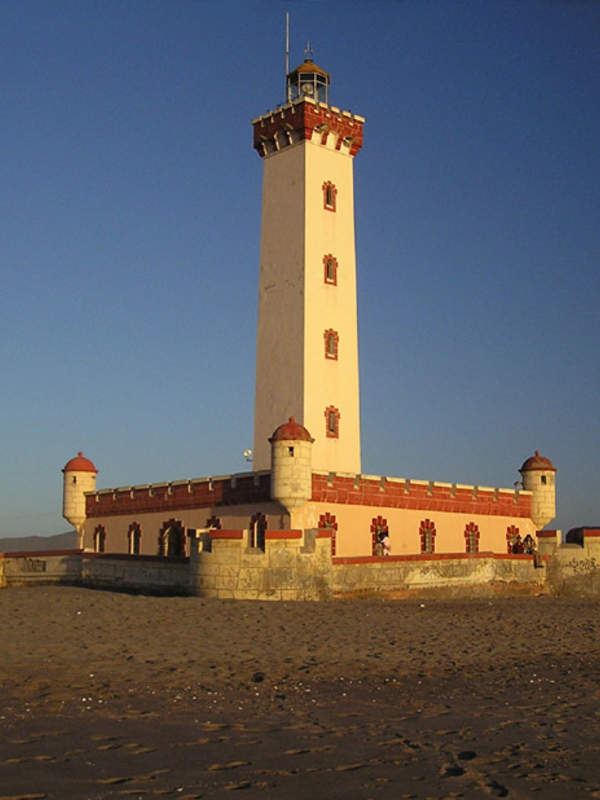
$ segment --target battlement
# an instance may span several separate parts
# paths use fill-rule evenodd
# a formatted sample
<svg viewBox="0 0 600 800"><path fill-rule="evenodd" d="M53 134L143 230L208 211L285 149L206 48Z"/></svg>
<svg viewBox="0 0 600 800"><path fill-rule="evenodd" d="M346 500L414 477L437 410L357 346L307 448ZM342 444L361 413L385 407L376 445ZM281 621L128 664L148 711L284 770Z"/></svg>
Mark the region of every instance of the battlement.
<svg viewBox="0 0 600 800"><path fill-rule="evenodd" d="M105 489L85 493L87 517L98 517L122 514L137 514L158 511L164 512L185 509L270 501L270 471L237 473L230 475L183 480Z"/></svg>
<svg viewBox="0 0 600 800"><path fill-rule="evenodd" d="M369 475L355 475L344 473L330 473L317 471L312 474L312 500L316 502L425 510L430 511L448 511L457 513L498 515L529 517L531 512L531 492L523 490L381 476Z"/></svg>
<svg viewBox="0 0 600 800"><path fill-rule="evenodd" d="M307 97L301 97L291 102L253 120L254 138L253 146L262 157L304 140L310 140L339 151L345 152L353 156L361 149L363 142L363 126L365 118L315 100Z"/></svg>
<svg viewBox="0 0 600 800"><path fill-rule="evenodd" d="M326 503L412 509L520 517L529 517L531 513L531 492L523 490L360 474L312 471L312 496L306 500ZM271 473L267 470L258 472L247 472L221 476L103 489L85 493L87 518L124 514L137 514L158 511L162 512L196 508L270 502L271 498Z"/></svg>

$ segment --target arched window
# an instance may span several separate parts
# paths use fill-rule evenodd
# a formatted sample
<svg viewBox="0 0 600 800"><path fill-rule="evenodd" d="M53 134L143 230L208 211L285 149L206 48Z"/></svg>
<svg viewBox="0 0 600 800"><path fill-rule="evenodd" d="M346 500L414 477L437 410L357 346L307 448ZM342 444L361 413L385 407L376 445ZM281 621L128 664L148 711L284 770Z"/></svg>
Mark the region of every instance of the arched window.
<svg viewBox="0 0 600 800"><path fill-rule="evenodd" d="M257 548L264 550L265 548L265 535L267 527L267 520L265 515L259 512L252 516L249 526L250 530L250 547Z"/></svg>
<svg viewBox="0 0 600 800"><path fill-rule="evenodd" d="M425 519L421 523L419 528L421 553L435 553L435 546L436 528L434 523L430 519Z"/></svg>
<svg viewBox="0 0 600 800"><path fill-rule="evenodd" d="M220 530L222 526L221 525L221 521L219 517L213 515L206 520L205 527L208 528Z"/></svg>
<svg viewBox="0 0 600 800"><path fill-rule="evenodd" d="M93 541L94 551L98 553L102 553L105 552L106 534L104 527L102 525L98 525L94 531Z"/></svg>
<svg viewBox="0 0 600 800"><path fill-rule="evenodd" d="M164 523L159 533L158 548L158 553L160 556L173 557L184 557L186 554L186 548L185 531L180 520L171 519Z"/></svg>
<svg viewBox="0 0 600 800"><path fill-rule="evenodd" d="M335 515L331 515L328 511L324 514L320 515L319 519L318 528L322 530L331 530L331 552L332 556L336 556L336 539L338 527Z"/></svg>
<svg viewBox="0 0 600 800"><path fill-rule="evenodd" d="M506 535L507 551L510 554L516 552L515 546L517 543L517 537L518 535L520 540L519 532L519 528L514 525L511 525L507 527Z"/></svg>
<svg viewBox="0 0 600 800"><path fill-rule="evenodd" d="M324 271L324 283L332 285L337 285L337 281L338 263L336 258L332 254L328 254L323 257Z"/></svg>
<svg viewBox="0 0 600 800"><path fill-rule="evenodd" d="M139 523L135 522L130 524L128 531L128 554L140 554L141 544L141 527Z"/></svg>
<svg viewBox="0 0 600 800"><path fill-rule="evenodd" d="M469 522L465 528L464 534L466 546L466 553L479 553L479 542L480 534L478 526L473 522Z"/></svg>
<svg viewBox="0 0 600 800"><path fill-rule="evenodd" d="M326 427L326 436L329 438L339 438L339 427L340 413L338 409L333 406L329 406L325 411Z"/></svg>
<svg viewBox="0 0 600 800"><path fill-rule="evenodd" d="M325 359L338 360L338 356L339 334L332 329L324 330L325 354Z"/></svg>
<svg viewBox="0 0 600 800"><path fill-rule="evenodd" d="M324 182L322 187L323 191L323 199L324 209L335 212L336 210L336 205L337 189L334 184L330 181Z"/></svg>
<svg viewBox="0 0 600 800"><path fill-rule="evenodd" d="M371 528L370 526L372 545L372 555L385 555L384 539L389 538L389 530L387 520L380 515L377 517L372 519ZM389 554L389 546L388 550L387 554Z"/></svg>

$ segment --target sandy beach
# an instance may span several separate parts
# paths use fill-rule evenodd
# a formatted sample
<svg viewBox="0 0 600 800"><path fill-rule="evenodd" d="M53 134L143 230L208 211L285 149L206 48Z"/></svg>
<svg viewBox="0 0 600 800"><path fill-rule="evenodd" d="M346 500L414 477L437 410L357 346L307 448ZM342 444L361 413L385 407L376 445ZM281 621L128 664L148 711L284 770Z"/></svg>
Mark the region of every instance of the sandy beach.
<svg viewBox="0 0 600 800"><path fill-rule="evenodd" d="M0 591L1 660L0 719L1 798L214 798L240 792L243 797L382 798L555 798L600 797L599 622L600 601L541 597L491 597L467 600L345 600L317 603L268 603L136 596L68 587L40 587Z"/></svg>

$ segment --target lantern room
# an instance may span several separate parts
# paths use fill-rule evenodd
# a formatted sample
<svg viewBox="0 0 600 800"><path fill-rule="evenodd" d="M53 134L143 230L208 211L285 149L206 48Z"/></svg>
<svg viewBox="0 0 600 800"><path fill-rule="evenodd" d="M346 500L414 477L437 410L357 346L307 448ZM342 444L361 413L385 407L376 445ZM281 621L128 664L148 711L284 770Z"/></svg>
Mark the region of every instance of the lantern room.
<svg viewBox="0 0 600 800"><path fill-rule="evenodd" d="M318 102L322 102L328 104L328 89L330 82L330 75L313 62L311 57L308 54L303 63L298 67L287 75L287 96L288 102L304 97L308 97Z"/></svg>

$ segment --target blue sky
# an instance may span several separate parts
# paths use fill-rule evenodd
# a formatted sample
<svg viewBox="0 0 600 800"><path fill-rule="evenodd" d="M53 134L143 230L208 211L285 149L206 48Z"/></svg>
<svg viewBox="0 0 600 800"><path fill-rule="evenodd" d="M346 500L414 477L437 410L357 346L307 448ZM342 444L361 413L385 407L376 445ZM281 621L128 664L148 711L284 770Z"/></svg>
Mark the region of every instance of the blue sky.
<svg viewBox="0 0 600 800"><path fill-rule="evenodd" d="M537 448L558 466L558 527L600 523L600 277L600 48L600 3L589 0L406 0L402 2L195 2L191 0L4 0L0 8L3 121L0 131L3 190L0 201L0 351L3 365L0 536L58 533L69 527L61 517L61 467L81 448L99 467L99 487L222 474L247 469L241 452L252 445L255 331L260 227L261 161L252 149L250 119L276 106L283 98L284 12L291 11L293 66L302 61L306 39L312 42L315 61L332 74L331 102L366 117L364 148L355 159L363 472L510 487L522 462Z"/></svg>

